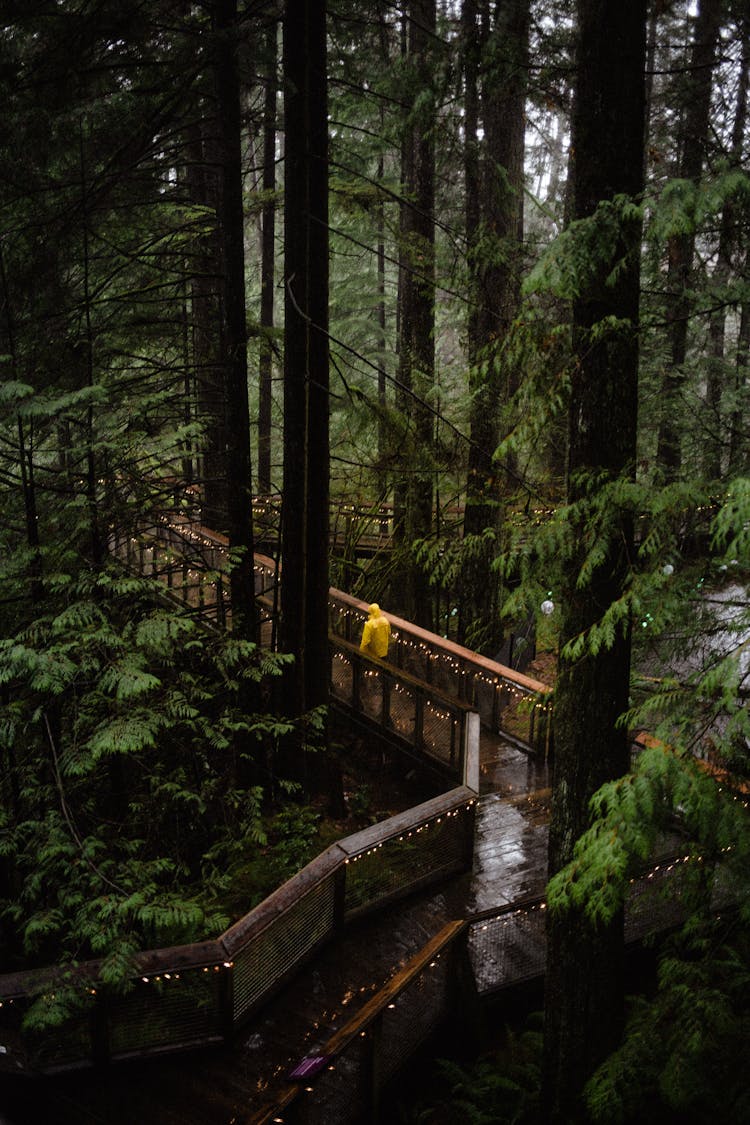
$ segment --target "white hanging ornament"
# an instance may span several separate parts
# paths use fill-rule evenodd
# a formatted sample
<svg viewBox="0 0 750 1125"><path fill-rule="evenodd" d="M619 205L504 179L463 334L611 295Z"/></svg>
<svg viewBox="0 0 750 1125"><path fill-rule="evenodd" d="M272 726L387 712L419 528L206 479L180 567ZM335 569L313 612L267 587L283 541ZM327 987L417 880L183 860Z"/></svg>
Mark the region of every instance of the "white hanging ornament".
<svg viewBox="0 0 750 1125"><path fill-rule="evenodd" d="M674 572L674 566L670 563L666 563L662 568L662 574L667 577L671 576Z"/></svg>
<svg viewBox="0 0 750 1125"><path fill-rule="evenodd" d="M554 610L555 606L552 600L547 597L541 604L540 608L542 613L546 616L551 615Z"/></svg>

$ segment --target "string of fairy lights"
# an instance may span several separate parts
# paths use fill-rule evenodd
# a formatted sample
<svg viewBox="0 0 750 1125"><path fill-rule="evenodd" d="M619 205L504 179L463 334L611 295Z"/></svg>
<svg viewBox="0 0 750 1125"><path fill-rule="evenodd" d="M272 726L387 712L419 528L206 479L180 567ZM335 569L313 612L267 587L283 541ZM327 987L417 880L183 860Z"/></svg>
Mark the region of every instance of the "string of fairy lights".
<svg viewBox="0 0 750 1125"><path fill-rule="evenodd" d="M530 710L545 713L552 710L552 702L537 698L534 690L524 686L504 674L485 671L467 661L463 662L453 654L425 642L412 638L402 629L393 628L391 636L393 640L400 648L421 661L442 666L455 678L474 681L494 689L499 688L517 702L523 701L529 704ZM356 608L343 607L341 602L332 597L329 601L329 608L334 616L335 630L341 636L351 635L351 624L358 626L365 621L365 612ZM458 692L462 698L464 693Z"/></svg>
<svg viewBox="0 0 750 1125"><path fill-rule="evenodd" d="M392 638L401 651L424 664L438 666L460 682L459 695L463 697L462 685L469 681L495 690L499 689L515 703L524 703L530 712L545 714L552 710L552 701L539 697L537 693L503 674L493 673L462 661L453 654L411 636L405 630L393 628ZM206 529L195 525L174 523L165 514L159 518L159 524L175 535L178 541L188 542L213 553L211 570L221 571L226 555L226 548L209 535ZM329 599L329 609L339 635L351 635L351 624L361 625L365 618L364 610L346 606L336 597ZM254 559L254 573L272 581L276 578L274 567ZM194 573L200 585L199 571ZM138 540L131 538L131 543L138 545ZM211 584L216 585L216 579Z"/></svg>
<svg viewBox="0 0 750 1125"><path fill-rule="evenodd" d="M406 636L402 630L394 630L394 641L424 660L440 661L447 666L454 675L469 676L494 688L498 687L519 699L533 698L532 693L505 677L465 667L451 654L438 651L421 642ZM357 863L381 852L384 847L402 844L442 823L455 817L475 804L474 799L463 806L442 814L408 831L381 841L357 854L346 858L345 863ZM504 913L502 921L498 919L494 922L506 928L521 918L547 909L544 901ZM668 874L681 865L692 861L703 862L702 857L689 855L672 860L666 865L657 865L645 876L646 880L653 880L661 874ZM171 527L178 535L213 551L222 551L215 542L187 527ZM344 608L337 601L330 601L330 606L340 619L354 618L360 623L365 619L362 611ZM143 984L181 981L183 974L165 972L140 977ZM231 971L234 962L224 961L201 969L205 974ZM274 576L268 566L256 564L253 570L266 576ZM543 702L535 702L535 707L546 712L551 706ZM448 713L435 710L440 719L451 718ZM397 686L395 690L407 693L408 689ZM489 920L482 928L486 929L492 924ZM748 808L748 802L742 801L743 807ZM14 1003L12 998L1 1003ZM721 850L729 853L731 846ZM94 995L96 989L87 989ZM639 881L634 877L631 883Z"/></svg>
<svg viewBox="0 0 750 1125"><path fill-rule="evenodd" d="M343 859L343 867L377 855L380 860L383 848L408 843L412 838L452 822L463 813L472 812L477 802L476 798L468 798L454 807L428 817L408 830L396 830L375 844ZM150 973L143 973L138 979L138 983L146 985L170 985L195 979L195 974L206 975L230 972L235 966L235 960L220 960L204 966L191 966L182 970L161 970ZM26 995L0 999L0 1009L26 999ZM51 1003L56 999L56 993L44 993L41 998ZM86 984L83 989L87 994L96 995L97 989ZM253 946L251 941L240 953L246 952ZM387 831L387 820L380 825L381 829ZM283 925L283 914L278 921ZM327 878L334 877L329 873Z"/></svg>
<svg viewBox="0 0 750 1125"><path fill-rule="evenodd" d="M445 951L440 951L424 966L417 977L408 980L396 995L392 995L367 1016L367 1025L358 1030L353 1029L352 1036L343 1043L334 1057L326 1054L325 1045L319 1041L321 1027L327 1023L329 1027L338 1020L344 1008L354 999L378 991L377 982L362 986L356 991L349 989L342 998L330 1011L323 1012L306 1034L302 1042L300 1054L305 1053L302 1062L314 1064L311 1074L318 1084L314 1084L304 1073L304 1066L293 1067L298 1057L289 1056L285 1063L277 1065L265 1086L267 1090L273 1080L283 1078L296 1082L295 1073L301 1071L298 1089L299 1093L312 1094L318 1087L319 1081L337 1070L347 1050L359 1041L370 1038L372 1025L379 1017L396 1008L399 1003L404 1001L410 991L424 989L428 973L438 967ZM501 914L473 923L472 928L475 933L502 932L510 928L517 928L519 923L527 919L535 922L544 918L547 910L547 901L541 899L520 907L502 910ZM655 865L650 871L629 880L631 884L669 874L682 865L702 861L702 857L689 854L672 858L667 862ZM279 1104L271 1121L277 1125L284 1125L285 1119ZM401 963L392 970L391 979L405 966ZM487 950L483 947L483 964L488 956ZM537 958L541 967L544 953L540 953ZM274 1113L271 1102L268 1113ZM497 982L493 979L490 986L495 987ZM372 1042L380 1041L377 1035Z"/></svg>
<svg viewBox="0 0 750 1125"><path fill-rule="evenodd" d="M476 798L472 798L463 805L452 810L447 811L426 820L420 825L387 838L353 856L349 856L344 861L346 865L355 863L379 852L385 847L397 843L404 843L421 834L458 816L463 812L472 810L477 803Z"/></svg>
<svg viewBox="0 0 750 1125"><path fill-rule="evenodd" d="M460 816L462 812L471 811L478 802L473 798L457 807L443 812L406 831L400 832L344 859L344 867L379 854L384 848L399 843L405 843L427 831ZM506 928L517 923L519 919L547 911L547 902L543 900L512 909L504 908L495 916L472 924L473 930L483 933L495 928ZM216 974L233 970L234 960L223 960L203 967L192 967L188 970L160 971L140 976L139 982L145 984L166 984L180 982L197 973L204 975ZM646 883L666 877L685 865L704 863L704 855L687 853L653 865L648 871L630 877L628 881L631 886L641 883ZM11 1006L25 998L21 996L0 998L0 1009ZM727 794L731 799L739 801L746 810L750 803L732 794ZM718 850L723 855L736 850L734 845L727 845ZM86 985L83 990L92 996L97 994L97 988ZM53 1002L57 997L55 992L43 994L42 998ZM348 1002L346 998L341 1001L343 1007ZM359 991L369 991L367 985Z"/></svg>

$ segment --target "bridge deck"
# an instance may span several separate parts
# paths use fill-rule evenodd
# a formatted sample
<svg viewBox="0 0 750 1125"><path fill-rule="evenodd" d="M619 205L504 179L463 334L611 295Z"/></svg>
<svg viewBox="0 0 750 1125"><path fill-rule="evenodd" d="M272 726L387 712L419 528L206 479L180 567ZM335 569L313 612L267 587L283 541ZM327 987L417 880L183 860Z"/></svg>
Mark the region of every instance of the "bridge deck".
<svg viewBox="0 0 750 1125"><path fill-rule="evenodd" d="M480 803L476 829L473 873L455 878L439 890L420 895L352 925L318 955L313 965L288 984L232 1044L139 1062L120 1064L102 1071L80 1071L35 1081L32 1092L24 1085L25 1101L16 1108L0 1095L0 1114L13 1110L12 1125L23 1125L45 1117L61 1125L134 1125L217 1125L249 1123L254 1113L286 1084L288 1072L305 1056L314 1053L451 919L542 892L546 878L547 791L530 793L523 790L524 767L521 750L497 746L492 768L494 781L503 792L488 794Z"/></svg>
<svg viewBox="0 0 750 1125"><path fill-rule="evenodd" d="M544 753L533 753L485 728L480 742L480 790L483 795L477 818L473 872L444 884L438 893L428 891L353 924L319 953L309 969L296 975L231 1044L136 1062L122 1063L109 1068L59 1074L23 1087L22 1103L16 1108L0 1094L0 1111L10 1112L13 1125L22 1125L43 1117L58 1122L159 1125L207 1125L214 1122L247 1122L275 1087L283 1086L290 1068L322 1044L444 927L447 921L542 893L545 880L546 855L548 764ZM499 707L508 709L509 692L533 690L536 685L509 683L488 666L480 666L480 688L489 709L496 716ZM420 659L426 637L405 631L409 623L400 623L400 664ZM427 663L427 676L454 676L459 684L469 678L456 645L446 659L446 671ZM349 631L357 623L360 607L344 597L336 610ZM155 551L149 548L148 566L155 570Z"/></svg>

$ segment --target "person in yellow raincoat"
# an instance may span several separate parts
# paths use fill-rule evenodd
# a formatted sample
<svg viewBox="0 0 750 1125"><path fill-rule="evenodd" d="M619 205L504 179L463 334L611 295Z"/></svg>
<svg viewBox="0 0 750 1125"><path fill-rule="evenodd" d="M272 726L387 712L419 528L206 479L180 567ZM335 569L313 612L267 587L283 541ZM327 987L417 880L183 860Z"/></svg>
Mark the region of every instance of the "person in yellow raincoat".
<svg viewBox="0 0 750 1125"><path fill-rule="evenodd" d="M391 631L391 625L376 602L369 606L369 616L364 626L360 646L361 651L368 655L383 659L387 657Z"/></svg>

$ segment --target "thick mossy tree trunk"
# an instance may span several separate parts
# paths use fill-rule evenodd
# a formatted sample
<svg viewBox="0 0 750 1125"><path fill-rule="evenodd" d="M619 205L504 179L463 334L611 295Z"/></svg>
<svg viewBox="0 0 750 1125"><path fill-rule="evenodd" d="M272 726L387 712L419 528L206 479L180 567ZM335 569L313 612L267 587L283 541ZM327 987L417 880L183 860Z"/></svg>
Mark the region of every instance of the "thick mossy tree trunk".
<svg viewBox="0 0 750 1125"><path fill-rule="evenodd" d="M221 312L218 292L215 279L219 270L219 236L215 225L197 233L189 254L195 263L190 275L190 325L195 392L195 414L203 429L199 442L199 467L198 478L202 495L202 523L218 531L226 531L227 481L225 454L226 443L223 376L220 360L220 346L216 329ZM207 118L190 123L187 129L187 180L191 203L206 209L218 210L217 159L214 118L207 112Z"/></svg>
<svg viewBox="0 0 750 1125"><path fill-rule="evenodd" d="M615 245L600 242L587 287L574 302L574 335L577 359L573 373L569 419L569 500L573 508L575 554L566 564L565 585L561 592L562 646L585 634L623 594L632 543L632 522L626 510L616 511L609 504L604 520L591 518L598 489L634 474L636 451L640 219L625 209ZM579 0L578 71L573 137L576 152L574 202L576 219L585 219L623 193L637 200L643 185L643 145L646 0ZM548 936L544 1078L545 1122L580 1120L579 1098L586 1080L619 1040L623 1007L623 935L621 915L607 925L593 926L580 907L548 915ZM549 850L550 875L571 861L575 842L589 824L589 800L602 783L627 771L628 741L616 722L627 707L630 666L630 629L621 622L611 646L587 646L576 659L562 657L555 699L555 752ZM586 583L579 582L585 561L592 550L599 556Z"/></svg>

